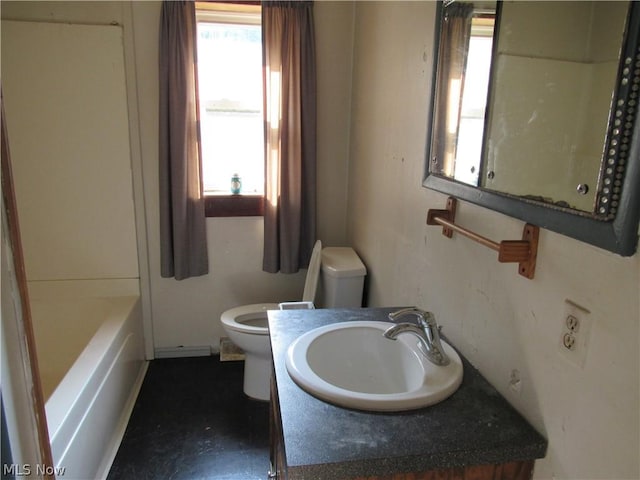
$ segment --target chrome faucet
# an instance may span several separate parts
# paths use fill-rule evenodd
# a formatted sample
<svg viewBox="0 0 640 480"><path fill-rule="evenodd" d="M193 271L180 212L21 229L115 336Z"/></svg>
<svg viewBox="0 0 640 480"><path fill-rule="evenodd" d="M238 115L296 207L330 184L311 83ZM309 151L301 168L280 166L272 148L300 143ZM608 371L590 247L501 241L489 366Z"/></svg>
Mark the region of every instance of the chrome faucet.
<svg viewBox="0 0 640 480"><path fill-rule="evenodd" d="M445 353L440 340L439 329L434 316L431 312L424 311L414 307L402 309L389 314L388 318L394 322L407 315L414 315L417 319L418 325L410 323L399 323L387 329L383 334L384 337L392 340L396 340L398 335L405 333L411 333L419 338L418 347L423 354L433 363L439 366L444 366L450 363L449 359Z"/></svg>

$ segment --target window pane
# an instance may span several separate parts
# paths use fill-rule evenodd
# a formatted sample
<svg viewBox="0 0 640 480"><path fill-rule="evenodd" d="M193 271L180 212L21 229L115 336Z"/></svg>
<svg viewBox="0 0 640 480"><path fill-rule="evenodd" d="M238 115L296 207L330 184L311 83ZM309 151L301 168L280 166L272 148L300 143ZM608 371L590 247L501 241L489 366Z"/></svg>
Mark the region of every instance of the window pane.
<svg viewBox="0 0 640 480"><path fill-rule="evenodd" d="M201 132L203 160L204 191L217 191L229 193L232 174L238 173L242 179L242 193L262 193L264 181L264 138L262 114L262 59L260 26L198 22L198 60Z"/></svg>

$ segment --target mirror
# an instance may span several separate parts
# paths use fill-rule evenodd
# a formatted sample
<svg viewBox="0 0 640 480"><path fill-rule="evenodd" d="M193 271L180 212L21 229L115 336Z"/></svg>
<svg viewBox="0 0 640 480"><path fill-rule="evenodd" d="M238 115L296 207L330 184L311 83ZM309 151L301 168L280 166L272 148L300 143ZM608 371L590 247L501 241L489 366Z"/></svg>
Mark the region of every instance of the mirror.
<svg viewBox="0 0 640 480"><path fill-rule="evenodd" d="M640 187L637 106L640 83L640 7L637 2L591 2L481 1L473 2L446 1L438 6L430 139L425 186L487 207L623 255L633 255L637 246Z"/></svg>

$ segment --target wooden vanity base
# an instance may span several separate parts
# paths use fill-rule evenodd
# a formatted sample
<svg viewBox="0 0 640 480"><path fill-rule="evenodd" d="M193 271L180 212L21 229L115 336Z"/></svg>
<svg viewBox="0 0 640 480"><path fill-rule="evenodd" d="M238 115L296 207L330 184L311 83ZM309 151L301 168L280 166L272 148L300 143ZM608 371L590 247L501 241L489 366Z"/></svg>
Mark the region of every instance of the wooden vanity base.
<svg viewBox="0 0 640 480"><path fill-rule="evenodd" d="M443 470L432 471L421 473L402 473L384 476L377 476L357 477L350 480L531 480L533 472L533 461L526 461L522 462L514 462L498 465L488 465L452 468Z"/></svg>

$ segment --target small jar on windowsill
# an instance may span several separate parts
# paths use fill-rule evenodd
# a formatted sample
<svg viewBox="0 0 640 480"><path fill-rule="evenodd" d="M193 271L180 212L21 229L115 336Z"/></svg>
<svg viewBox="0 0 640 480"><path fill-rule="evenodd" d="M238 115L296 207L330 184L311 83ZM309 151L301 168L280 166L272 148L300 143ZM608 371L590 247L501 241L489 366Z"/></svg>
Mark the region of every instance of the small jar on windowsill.
<svg viewBox="0 0 640 480"><path fill-rule="evenodd" d="M241 193L242 187L242 183L241 178L239 174L236 173L232 175L231 180L231 184L230 188L231 194L235 195L239 195Z"/></svg>

